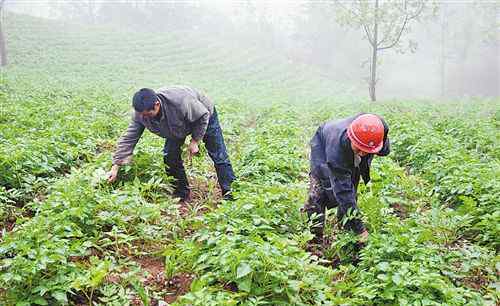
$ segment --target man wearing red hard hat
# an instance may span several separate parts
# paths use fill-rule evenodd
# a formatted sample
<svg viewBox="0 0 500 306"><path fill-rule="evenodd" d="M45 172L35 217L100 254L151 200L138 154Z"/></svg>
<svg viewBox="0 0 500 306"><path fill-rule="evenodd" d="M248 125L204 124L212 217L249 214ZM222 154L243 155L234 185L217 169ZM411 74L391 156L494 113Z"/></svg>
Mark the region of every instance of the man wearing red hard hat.
<svg viewBox="0 0 500 306"><path fill-rule="evenodd" d="M388 136L389 129L385 121L379 116L372 114L357 114L359 115L336 121L328 121L319 127L311 141L310 172L310 184L308 200L304 207L310 219L314 214L317 218L312 230L316 237L316 242L322 242L325 218L324 214L326 209L337 207L337 217L340 223L347 229L360 234L363 240L367 239L368 233L363 223L359 217L357 203L357 189L361 176L366 184L370 179L370 167L374 154L385 157L390 151L390 144Z"/></svg>

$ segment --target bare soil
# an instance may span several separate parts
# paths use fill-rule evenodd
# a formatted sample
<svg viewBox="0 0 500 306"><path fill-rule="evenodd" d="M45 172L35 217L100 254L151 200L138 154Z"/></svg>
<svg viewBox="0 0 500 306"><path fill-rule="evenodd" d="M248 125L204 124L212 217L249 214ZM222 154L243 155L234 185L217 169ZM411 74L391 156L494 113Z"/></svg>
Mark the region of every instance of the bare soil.
<svg viewBox="0 0 500 306"><path fill-rule="evenodd" d="M194 279L194 275L187 273L179 273L171 278L171 279L167 281L168 286L167 288L167 292L163 300L168 303L173 303L178 297L183 295L189 292L191 284Z"/></svg>

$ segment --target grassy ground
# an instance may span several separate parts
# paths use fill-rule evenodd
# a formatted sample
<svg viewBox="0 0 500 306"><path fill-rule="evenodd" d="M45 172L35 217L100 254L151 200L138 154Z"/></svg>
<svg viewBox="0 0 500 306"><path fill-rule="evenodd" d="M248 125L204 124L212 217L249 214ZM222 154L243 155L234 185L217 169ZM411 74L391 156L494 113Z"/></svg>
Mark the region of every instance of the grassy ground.
<svg viewBox="0 0 500 306"><path fill-rule="evenodd" d="M5 24L11 65L2 71L0 86L0 219L2 223L0 249L0 302L7 305L54 304L89 305L156 304L160 301L185 305L498 305L500 195L498 137L499 101L482 99L458 101L384 101L373 104L358 98L348 86L330 83L311 68L289 63L276 53L200 37L195 33L159 34L66 25L8 14ZM169 195L169 178L164 174L161 155L162 140L147 132L137 147L133 163L120 171L120 181L112 186L105 183L105 174L111 165L110 156L117 138L128 124L131 94L139 87L157 87L169 84L185 84L201 89L216 101L230 156L238 176L234 202L221 201L213 167L204 149L188 168L196 200L189 206L180 206ZM375 158L371 183L361 188L359 203L371 235L366 247L359 249L354 236L338 229L334 211L329 212L327 234L329 238L322 258L308 252L308 242L312 237L300 208L306 199L308 179L308 142L318 125L329 119L350 115L362 111L381 113L391 126L392 154L387 158ZM152 42L155 48L144 48L144 41Z"/></svg>

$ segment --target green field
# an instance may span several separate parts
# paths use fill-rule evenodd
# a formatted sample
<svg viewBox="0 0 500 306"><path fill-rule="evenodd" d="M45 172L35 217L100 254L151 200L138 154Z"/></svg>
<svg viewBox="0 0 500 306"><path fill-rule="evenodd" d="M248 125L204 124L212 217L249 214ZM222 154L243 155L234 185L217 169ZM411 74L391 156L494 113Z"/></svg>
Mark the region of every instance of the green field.
<svg viewBox="0 0 500 306"><path fill-rule="evenodd" d="M188 32L171 34L145 33L101 27L85 27L10 14L4 19L10 64L1 71L0 88L0 305L155 305L161 300L177 305L498 305L500 301L500 180L500 99L468 99L447 101L399 100L370 103L348 85L332 83L313 68L282 59L278 50L263 50L255 46L232 45ZM216 102L229 153L237 175L234 202L220 202L213 166L207 154L201 154L187 168L196 198L186 215L180 213L176 200L168 196L170 180L163 171L162 139L146 132L136 149L133 163L121 169L119 182L110 186L105 180L116 140L128 125L131 95L140 87L155 88L171 84L185 84L202 90ZM312 236L305 216L299 211L307 197L309 140L318 126L326 120L351 115L361 111L382 114L391 128L392 153L386 158L374 158L371 183L360 190L359 204L370 234L367 246L358 252L354 235L339 229L331 210L326 231L332 242L321 259L305 250ZM154 48L145 48L144 41L155 44Z"/></svg>

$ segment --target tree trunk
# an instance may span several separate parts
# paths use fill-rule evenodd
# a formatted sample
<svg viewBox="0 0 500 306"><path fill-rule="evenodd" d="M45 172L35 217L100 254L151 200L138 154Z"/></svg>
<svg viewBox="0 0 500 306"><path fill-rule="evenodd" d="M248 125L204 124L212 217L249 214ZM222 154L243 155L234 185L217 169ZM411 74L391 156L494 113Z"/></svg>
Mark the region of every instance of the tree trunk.
<svg viewBox="0 0 500 306"><path fill-rule="evenodd" d="M378 31L378 0L375 1L374 22L373 36L372 53L371 69L370 85L369 89L371 101L376 101L376 71L377 65Z"/></svg>
<svg viewBox="0 0 500 306"><path fill-rule="evenodd" d="M3 12L2 7L3 9L4 0L0 1L0 66L2 66L3 67L7 65L7 61L6 46L5 40L3 32Z"/></svg>

